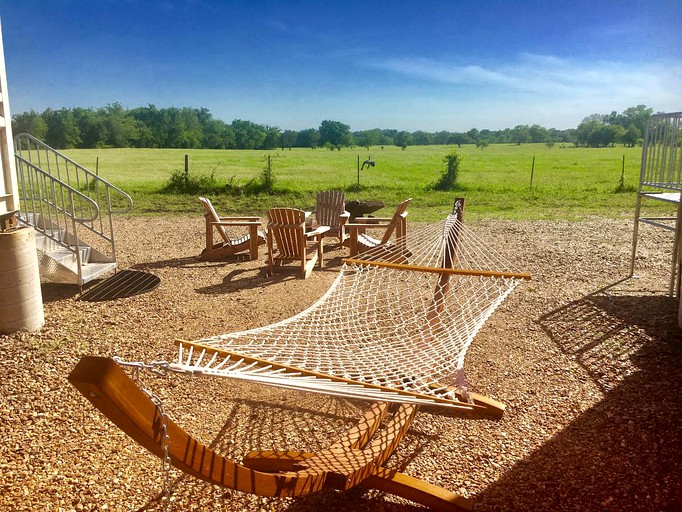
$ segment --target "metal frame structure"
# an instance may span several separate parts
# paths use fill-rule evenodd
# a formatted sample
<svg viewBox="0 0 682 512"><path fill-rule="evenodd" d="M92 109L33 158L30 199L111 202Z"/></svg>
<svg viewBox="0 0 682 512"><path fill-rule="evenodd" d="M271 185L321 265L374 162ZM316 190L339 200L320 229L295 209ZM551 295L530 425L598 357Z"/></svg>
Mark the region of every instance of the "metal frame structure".
<svg viewBox="0 0 682 512"><path fill-rule="evenodd" d="M0 161L2 167L0 171L0 231L16 225L19 206L19 199L18 184L16 176L12 131L4 53L4 48L2 40L2 31L0 26Z"/></svg>
<svg viewBox="0 0 682 512"><path fill-rule="evenodd" d="M680 296L680 274L679 270L681 253L680 246L682 239L682 174L682 112L653 114L648 121L643 144L640 179L635 210L635 217L629 277L633 276L636 256L640 223L645 223L674 232L674 239L669 286L669 294ZM643 199L657 200L677 205L675 217L654 217L642 216L641 208Z"/></svg>

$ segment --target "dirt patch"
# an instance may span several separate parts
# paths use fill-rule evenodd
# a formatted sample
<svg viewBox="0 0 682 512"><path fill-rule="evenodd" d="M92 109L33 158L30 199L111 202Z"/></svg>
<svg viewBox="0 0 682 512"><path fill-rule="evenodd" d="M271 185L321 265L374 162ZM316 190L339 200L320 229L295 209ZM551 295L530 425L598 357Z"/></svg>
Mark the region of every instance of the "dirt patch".
<svg viewBox="0 0 682 512"><path fill-rule="evenodd" d="M471 227L518 267L533 273L533 280L517 289L481 330L467 356L467 377L473 390L503 401L508 408L502 421L477 420L422 411L389 465L473 499L477 510L673 510L682 509L682 348L677 321L677 301L666 296L672 242L668 233L645 226L636 267L642 278L620 281L627 275L632 230L629 221L594 220L580 223L480 221ZM0 510L156 510L165 481L160 462L130 440L89 405L65 379L82 355L117 355L129 360L173 359L175 339L193 339L267 324L292 316L319 298L335 278L343 252L328 246L326 267L301 281L293 269L268 278L263 271L264 248L258 261L237 258L224 264L197 261L203 242L203 219L195 217L116 219L120 267L146 271L161 277L160 287L146 294L107 302L79 302L77 287L43 284L46 323L41 332L0 336L0 436ZM251 449L323 449L367 407L365 403L201 378L147 376L144 381L162 397L173 417L193 434L220 451L239 459ZM331 492L295 499L269 499L228 491L171 471L174 510L412 510L412 506L392 496L370 491Z"/></svg>

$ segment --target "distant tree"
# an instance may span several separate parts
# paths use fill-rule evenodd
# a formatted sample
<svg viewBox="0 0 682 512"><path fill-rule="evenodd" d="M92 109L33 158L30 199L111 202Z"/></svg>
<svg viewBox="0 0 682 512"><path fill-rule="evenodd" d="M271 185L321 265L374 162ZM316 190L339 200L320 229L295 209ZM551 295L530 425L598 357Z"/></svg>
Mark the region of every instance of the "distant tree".
<svg viewBox="0 0 682 512"><path fill-rule="evenodd" d="M470 144L475 142L465 133L454 133L450 135L447 141L447 144L456 144L460 149L462 144Z"/></svg>
<svg viewBox="0 0 682 512"><path fill-rule="evenodd" d="M582 120L575 132L576 138L576 142L578 145L585 146L591 145L591 141L595 139L591 134L597 130L602 124L601 117L597 118L590 116Z"/></svg>
<svg viewBox="0 0 682 512"><path fill-rule="evenodd" d="M262 148L266 135L264 128L259 125L249 121L238 119L232 122L231 126L234 132L236 145L237 149L257 149Z"/></svg>
<svg viewBox="0 0 682 512"><path fill-rule="evenodd" d="M476 143L479 139L480 135L478 130L479 129L473 128L466 132L466 135L470 138L473 143Z"/></svg>
<svg viewBox="0 0 682 512"><path fill-rule="evenodd" d="M41 115L33 110L13 116L12 122L13 134L28 133L41 140L45 139L48 127Z"/></svg>
<svg viewBox="0 0 682 512"><path fill-rule="evenodd" d="M452 143L448 141L453 134L448 131L440 131L432 134L432 143L434 144L443 145Z"/></svg>
<svg viewBox="0 0 682 512"><path fill-rule="evenodd" d="M281 133L280 140L280 146L282 149L286 148L290 148L295 145L298 134L298 132L291 130L285 130Z"/></svg>
<svg viewBox="0 0 682 512"><path fill-rule="evenodd" d="M413 145L427 145L431 144L431 134L423 131L416 131L411 134L411 140Z"/></svg>
<svg viewBox="0 0 682 512"><path fill-rule="evenodd" d="M634 124L630 124L625 131L622 136L622 141L626 146L630 147L634 147L641 136L639 131Z"/></svg>
<svg viewBox="0 0 682 512"><path fill-rule="evenodd" d="M298 133L295 143L296 147L309 147L313 148L318 146L320 141L320 134L318 130L314 128L309 128L311 129L306 129L299 132Z"/></svg>
<svg viewBox="0 0 682 512"><path fill-rule="evenodd" d="M488 142L489 143L493 140L494 136L494 134L491 130L487 129L481 129L479 133L479 140L484 140Z"/></svg>
<svg viewBox="0 0 682 512"><path fill-rule="evenodd" d="M394 136L393 141L394 145L400 147L404 149L411 144L411 136L409 132L405 131L400 131Z"/></svg>
<svg viewBox="0 0 682 512"><path fill-rule="evenodd" d="M137 136L137 123L118 102L107 106L96 111L95 116L102 127L102 131L100 139L104 144L113 147L122 148L129 147Z"/></svg>
<svg viewBox="0 0 682 512"><path fill-rule="evenodd" d="M281 136L281 132L279 128L275 126L266 126L262 128L264 128L265 136L262 145L262 149L273 149L279 146Z"/></svg>
<svg viewBox="0 0 682 512"><path fill-rule="evenodd" d="M511 139L510 141L518 145L528 142L532 140L529 127L526 125L516 125L511 131Z"/></svg>
<svg viewBox="0 0 682 512"><path fill-rule="evenodd" d="M622 112L623 121L620 125L627 129L632 123L639 131L641 137L645 131L647 122L653 111L653 109L646 107L646 105L641 104L634 107L629 107Z"/></svg>
<svg viewBox="0 0 682 512"><path fill-rule="evenodd" d="M545 142L548 138L548 130L545 128L537 124L533 124L529 129L530 138L533 143L538 143Z"/></svg>
<svg viewBox="0 0 682 512"><path fill-rule="evenodd" d="M324 145L328 143L338 148L351 145L352 141L352 135L350 131L350 126L349 126L338 121L325 120L321 122L319 129L320 137L320 144Z"/></svg>
<svg viewBox="0 0 682 512"><path fill-rule="evenodd" d="M69 109L63 108L57 111L48 109L43 113L47 126L47 131L45 137L45 142L49 145L57 149L67 149L77 147L81 142L81 137L79 129L73 114Z"/></svg>

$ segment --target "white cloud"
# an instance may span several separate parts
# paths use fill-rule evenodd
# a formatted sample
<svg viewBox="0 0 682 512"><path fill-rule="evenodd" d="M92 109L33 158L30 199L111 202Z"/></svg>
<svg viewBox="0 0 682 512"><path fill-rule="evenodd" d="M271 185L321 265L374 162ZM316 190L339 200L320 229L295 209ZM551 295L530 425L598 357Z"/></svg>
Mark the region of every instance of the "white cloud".
<svg viewBox="0 0 682 512"><path fill-rule="evenodd" d="M523 53L513 62L494 66L472 65L461 66L447 62L421 58L396 58L370 62L371 66L428 83L462 86L474 86L480 89L479 94L521 98L527 96L533 97L538 104L551 101L584 102L600 106L597 112L623 105L629 106L643 102L659 110L680 109L679 83L682 76L682 62L640 62L566 59L555 56Z"/></svg>

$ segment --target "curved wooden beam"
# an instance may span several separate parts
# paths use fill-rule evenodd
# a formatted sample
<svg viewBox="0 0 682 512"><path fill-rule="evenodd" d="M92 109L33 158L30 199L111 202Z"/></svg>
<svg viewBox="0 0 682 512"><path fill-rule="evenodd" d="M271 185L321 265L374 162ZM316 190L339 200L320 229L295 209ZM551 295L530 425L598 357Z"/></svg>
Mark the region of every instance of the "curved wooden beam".
<svg viewBox="0 0 682 512"><path fill-rule="evenodd" d="M69 381L98 409L117 426L137 442L158 457L164 457L161 445L161 420L158 409L145 393L139 389L118 364L110 358L94 357L83 357L68 377ZM170 439L169 453L172 465L186 473L214 484L264 496L297 496L319 491L323 488L326 475L320 472L307 472L263 473L246 467L218 454L195 439L168 418L167 433Z"/></svg>

